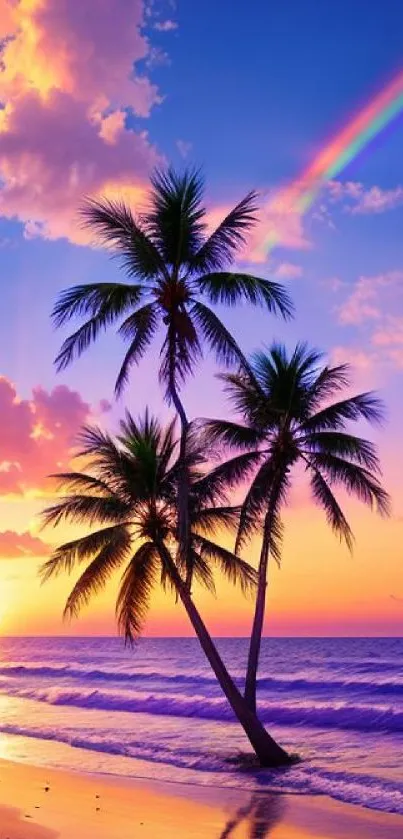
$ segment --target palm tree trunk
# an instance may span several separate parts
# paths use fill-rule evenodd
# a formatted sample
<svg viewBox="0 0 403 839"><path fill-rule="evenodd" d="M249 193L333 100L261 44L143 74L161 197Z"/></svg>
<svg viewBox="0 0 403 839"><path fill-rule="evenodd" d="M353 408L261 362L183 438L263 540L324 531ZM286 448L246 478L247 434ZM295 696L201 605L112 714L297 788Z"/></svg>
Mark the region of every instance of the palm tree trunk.
<svg viewBox="0 0 403 839"><path fill-rule="evenodd" d="M270 518L265 527L259 564L258 585L254 617L250 640L244 694L245 700L250 711L256 713L256 692L257 674L260 652L265 610L267 582L267 569L269 553L270 539Z"/></svg>
<svg viewBox="0 0 403 839"><path fill-rule="evenodd" d="M169 335L170 351L169 376L169 391L171 398L180 420L181 426L179 461L180 467L178 493L178 537L180 566L185 565L187 557L189 553L190 529L189 518L189 485L188 470L186 465L187 439L189 424L183 404L179 396L176 384L175 373L175 362L176 356L174 336ZM191 564L187 563L186 584L190 592L191 585L192 573Z"/></svg>
<svg viewBox="0 0 403 839"><path fill-rule="evenodd" d="M193 601L188 589L181 578L168 550L162 543L159 547L162 560L169 567L169 571L202 648L219 683L221 688L252 746L262 766L273 767L288 765L292 760L269 734L255 714L251 712L228 672Z"/></svg>
<svg viewBox="0 0 403 839"><path fill-rule="evenodd" d="M287 474L289 468L288 463L283 461L281 454L274 472L267 513L265 518L263 538L258 573L258 583L254 617L250 640L244 695L247 705L252 712L256 713L256 692L257 676L265 612L267 585L267 570L271 544L273 526L282 484Z"/></svg>

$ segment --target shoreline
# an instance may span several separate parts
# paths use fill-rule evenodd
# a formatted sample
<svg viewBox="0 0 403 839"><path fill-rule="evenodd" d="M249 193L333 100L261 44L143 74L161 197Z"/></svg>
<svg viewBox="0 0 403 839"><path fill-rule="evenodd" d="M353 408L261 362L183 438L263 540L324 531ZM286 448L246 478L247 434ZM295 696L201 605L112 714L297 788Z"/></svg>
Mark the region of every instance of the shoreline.
<svg viewBox="0 0 403 839"><path fill-rule="evenodd" d="M400 839L403 834L403 817L337 801L329 797L261 791L254 793L244 791L182 784L71 771L0 760L0 818L1 836L10 839L95 839L134 839L137 835L149 839L188 839L249 839L269 837L273 839L352 839Z"/></svg>

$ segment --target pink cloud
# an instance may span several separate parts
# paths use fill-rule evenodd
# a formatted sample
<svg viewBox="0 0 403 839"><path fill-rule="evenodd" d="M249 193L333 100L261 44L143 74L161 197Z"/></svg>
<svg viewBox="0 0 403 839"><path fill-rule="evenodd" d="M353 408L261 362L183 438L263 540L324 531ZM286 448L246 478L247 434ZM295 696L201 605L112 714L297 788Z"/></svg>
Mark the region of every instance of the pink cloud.
<svg viewBox="0 0 403 839"><path fill-rule="evenodd" d="M265 262L271 249L277 246L291 249L306 250L312 246L310 241L306 234L301 213L290 206L288 201L284 199L282 193L270 193L262 205L258 213L258 222L252 233L244 256L252 262L261 263Z"/></svg>
<svg viewBox="0 0 403 839"><path fill-rule="evenodd" d="M275 276L281 279L286 278L293 279L301 277L303 273L303 270L301 266L291 263L285 262L279 264L273 272Z"/></svg>
<svg viewBox="0 0 403 839"><path fill-rule="evenodd" d="M271 249L275 246L280 246L285 248L306 250L310 248L311 244L303 228L303 220L299 213L290 210L280 198L273 195L261 203L257 212L257 223L248 236L245 247L240 253L240 261L254 263L263 263L267 261ZM232 208L233 204L227 203L210 208L207 219L209 232L213 230L222 220Z"/></svg>
<svg viewBox="0 0 403 839"><path fill-rule="evenodd" d="M20 534L13 531L4 531L0 533L0 559L24 558L32 556L42 557L49 553L49 546L39 538L32 535L27 531Z"/></svg>
<svg viewBox="0 0 403 839"><path fill-rule="evenodd" d="M403 345L403 317L390 316L385 319L383 324L372 334L372 342L375 346L384 347L398 345Z"/></svg>
<svg viewBox="0 0 403 839"><path fill-rule="evenodd" d="M344 346L337 346L332 349L331 357L332 363L336 365L343 364L348 364L360 371L369 371L373 369L376 359L373 353L356 348Z"/></svg>
<svg viewBox="0 0 403 839"><path fill-rule="evenodd" d="M392 189L383 189L376 185L366 189L362 183L358 182L350 182L330 181L327 186L330 195L330 199L332 203L344 202L344 211L353 215L364 214L378 214L399 206L403 204L403 187L399 186Z"/></svg>
<svg viewBox="0 0 403 839"><path fill-rule="evenodd" d="M339 292L343 288L346 286L346 283L338 277L334 276L336 277L331 277L326 279L321 282L321 286L331 292L335 294Z"/></svg>
<svg viewBox="0 0 403 839"><path fill-rule="evenodd" d="M380 320L386 305L395 306L394 298L397 293L403 291L403 271L391 271L371 277L362 276L356 283L352 292L338 310L340 323L347 325L358 325L370 320Z"/></svg>
<svg viewBox="0 0 403 839"><path fill-rule="evenodd" d="M83 401L79 394L60 384L49 392L38 386L33 389L31 398L23 399L19 397L13 384L6 377L0 377L0 494L6 495L10 494L35 496L50 490L50 483L47 479L48 475L68 466L76 436L81 426L92 419L94 415L89 404Z"/></svg>
<svg viewBox="0 0 403 839"><path fill-rule="evenodd" d="M102 0L94 14L93 0L82 0L72 3L68 0L38 0L10 5L6 0L0 0L0 18L4 35L12 36L5 44L2 54L3 70L0 76L0 99L6 105L0 113L0 177L3 183L0 195L0 213L6 217L19 219L26 227L27 235L40 235L52 238L66 236L77 242L84 241L84 235L75 221L78 206L84 195L121 194L138 204L145 195L150 170L160 159L144 131L136 132L126 129L126 113L131 111L146 119L154 105L161 101L157 90L148 77L137 71L137 64L151 53L151 47L143 32L143 0L133 0L128 8L126 0Z"/></svg>

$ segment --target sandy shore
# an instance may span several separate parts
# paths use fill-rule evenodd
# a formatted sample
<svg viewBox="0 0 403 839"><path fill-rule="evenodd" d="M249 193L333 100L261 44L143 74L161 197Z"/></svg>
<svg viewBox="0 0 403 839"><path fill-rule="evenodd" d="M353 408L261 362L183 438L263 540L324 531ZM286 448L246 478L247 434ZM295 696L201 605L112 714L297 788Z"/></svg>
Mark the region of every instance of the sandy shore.
<svg viewBox="0 0 403 839"><path fill-rule="evenodd" d="M108 776L92 776L46 769L0 761L0 839L117 839L157 839L162 836L169 839L233 839L343 839L400 839L403 835L403 818L382 814L356 807L340 804L323 797L281 796L262 793L255 795L171 784L158 784L127 781Z"/></svg>

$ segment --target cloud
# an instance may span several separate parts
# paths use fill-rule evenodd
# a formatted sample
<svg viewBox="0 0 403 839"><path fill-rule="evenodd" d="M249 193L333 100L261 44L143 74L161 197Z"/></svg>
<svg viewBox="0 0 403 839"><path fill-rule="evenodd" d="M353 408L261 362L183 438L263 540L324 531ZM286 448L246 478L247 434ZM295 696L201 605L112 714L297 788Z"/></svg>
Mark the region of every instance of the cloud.
<svg viewBox="0 0 403 839"><path fill-rule="evenodd" d="M154 23L154 28L158 31L163 32L167 32L175 30L178 28L178 24L171 19L166 19L166 20Z"/></svg>
<svg viewBox="0 0 403 839"><path fill-rule="evenodd" d="M403 205L403 187L399 186L392 189L383 189L376 185L366 189L362 183L349 181L344 183L337 181L330 181L327 185L331 203L338 203L342 202L344 211L353 215L364 214L379 214L399 206Z"/></svg>
<svg viewBox="0 0 403 839"><path fill-rule="evenodd" d="M182 158L186 159L192 150L192 143L179 139L176 141L176 145L180 154Z"/></svg>
<svg viewBox="0 0 403 839"><path fill-rule="evenodd" d="M0 533L0 559L4 559L23 558L32 556L41 557L49 554L49 546L39 538L32 535L27 531L20 534L13 531L4 531Z"/></svg>
<svg viewBox="0 0 403 839"><path fill-rule="evenodd" d="M390 598L391 599L399 604L403 604L403 597L399 597L391 593Z"/></svg>
<svg viewBox="0 0 403 839"><path fill-rule="evenodd" d="M92 419L95 413L91 409L90 405L82 400L80 394L63 385L59 385L49 392L39 386L34 388L30 398L24 399L19 397L13 384L6 377L0 377L0 495L37 496L49 491L50 483L47 476L68 466L76 436L81 426ZM100 406L101 411L106 409L106 404Z"/></svg>
<svg viewBox="0 0 403 839"><path fill-rule="evenodd" d="M354 286L353 290L341 306L337 308L339 322L344 325L357 326L366 333L365 341L366 346L363 356L371 361L372 366L383 367L385 373L388 368L403 369L403 316L393 313L402 311L403 297L403 271L395 270L369 277L360 277Z"/></svg>
<svg viewBox="0 0 403 839"><path fill-rule="evenodd" d="M339 277L335 276L336 277L331 277L326 279L321 282L321 286L331 292L335 294L342 290L346 285L345 281L341 280Z"/></svg>
<svg viewBox="0 0 403 839"><path fill-rule="evenodd" d="M392 309L396 307L396 294L403 291L403 271L391 271L370 277L361 276L355 284L352 292L338 310L339 322L345 325L359 325L369 320L377 321L381 318L386 306L390 305Z"/></svg>
<svg viewBox="0 0 403 839"><path fill-rule="evenodd" d="M337 346L333 348L331 355L332 363L336 365L344 364L348 364L352 367L360 371L371 371L376 360L376 356L370 352L363 351L359 349L345 346Z"/></svg>
<svg viewBox="0 0 403 839"><path fill-rule="evenodd" d="M305 231L303 223L303 217L299 211L293 209L289 202L285 200L282 194L271 192L263 202L257 214L258 221L250 236L245 253L245 258L251 262L262 263L266 261L269 251L276 246L292 249L305 250L312 248L312 244Z"/></svg>
<svg viewBox="0 0 403 839"><path fill-rule="evenodd" d="M0 101L5 104L0 113L0 213L9 218L17 218L26 226L27 236L38 235L53 238L65 236L76 242L84 241L84 236L74 219L83 195L121 194L137 203L144 198L150 170L160 159L145 131L128 130L127 120L131 113L146 119L161 98L155 85L139 69L139 63L146 60L153 49L143 31L143 0L132 0L128 7L126 0L101 0L94 15L94 0L26 0L16 3L0 0L1 33L4 38L0 79Z"/></svg>
<svg viewBox="0 0 403 839"><path fill-rule="evenodd" d="M275 269L273 273L275 277L282 279L286 278L293 279L301 277L303 273L303 270L301 266L291 263L284 262L279 264Z"/></svg>

